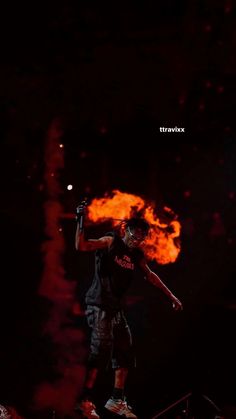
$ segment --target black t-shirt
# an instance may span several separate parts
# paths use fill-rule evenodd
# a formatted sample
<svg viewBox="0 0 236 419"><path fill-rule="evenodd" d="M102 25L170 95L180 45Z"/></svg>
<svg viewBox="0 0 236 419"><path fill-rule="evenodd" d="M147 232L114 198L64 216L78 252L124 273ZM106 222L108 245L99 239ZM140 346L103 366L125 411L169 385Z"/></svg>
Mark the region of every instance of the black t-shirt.
<svg viewBox="0 0 236 419"><path fill-rule="evenodd" d="M116 311L121 308L121 302L122 298L129 287L134 276L134 271L138 266L139 262L144 255L141 249L137 248L130 249L116 233L112 232L105 235L115 237L110 248L100 249L95 252L95 271L92 283L86 294L86 304L99 306L105 310Z"/></svg>

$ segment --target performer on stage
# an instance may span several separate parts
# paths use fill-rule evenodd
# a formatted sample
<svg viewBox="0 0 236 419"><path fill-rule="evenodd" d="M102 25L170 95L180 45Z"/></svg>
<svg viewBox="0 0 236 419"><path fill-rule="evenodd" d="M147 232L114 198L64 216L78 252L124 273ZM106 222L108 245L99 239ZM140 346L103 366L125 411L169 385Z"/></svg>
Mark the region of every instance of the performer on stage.
<svg viewBox="0 0 236 419"><path fill-rule="evenodd" d="M161 280L148 266L143 252L140 247L141 243L146 239L150 225L143 218L131 218L125 221L125 227L123 237L115 230L98 239L86 239L84 235L83 220L85 213L85 205L80 205L77 209L77 226L75 238L75 248L80 251L95 251L95 274L91 285L87 292L85 301L87 306L86 313L88 324L91 329L90 351L87 368L87 373L84 386L84 390L76 408L81 411L84 417L90 419L100 419L93 401L93 390L99 369L105 369L111 360L114 371L114 387L111 396L105 404L105 409L125 418L138 419L127 404L124 393L126 379L129 369L135 366L135 359L133 350L131 333L122 309L122 299L132 280L135 268L140 267L148 281L163 291L169 299L176 310L182 310L182 304L172 293Z"/></svg>

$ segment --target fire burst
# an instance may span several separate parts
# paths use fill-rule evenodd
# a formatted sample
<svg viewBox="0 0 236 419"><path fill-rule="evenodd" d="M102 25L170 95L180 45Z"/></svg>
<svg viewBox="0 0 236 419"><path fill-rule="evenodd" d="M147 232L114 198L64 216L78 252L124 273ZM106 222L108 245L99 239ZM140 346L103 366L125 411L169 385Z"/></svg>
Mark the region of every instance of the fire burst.
<svg viewBox="0 0 236 419"><path fill-rule="evenodd" d="M94 198L88 208L88 219L94 222L103 222L109 218L114 226L119 224L121 220L126 220L135 215L141 215L151 226L150 232L142 247L147 258L151 260L155 260L160 264L166 264L175 262L180 252L180 234L181 226L176 216L171 209L164 207L162 211L162 216L157 217L155 205L146 201L139 196L114 190L110 196L106 195L102 198Z"/></svg>

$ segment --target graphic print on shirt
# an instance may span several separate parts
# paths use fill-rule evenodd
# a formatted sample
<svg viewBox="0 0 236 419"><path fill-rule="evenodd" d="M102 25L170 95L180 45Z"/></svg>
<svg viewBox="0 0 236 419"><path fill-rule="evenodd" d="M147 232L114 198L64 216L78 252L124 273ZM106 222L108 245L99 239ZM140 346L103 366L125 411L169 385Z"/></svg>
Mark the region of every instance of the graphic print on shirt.
<svg viewBox="0 0 236 419"><path fill-rule="evenodd" d="M125 255L119 258L116 254L114 261L123 268L131 270L134 270L134 264L135 263L131 262L131 258L129 256Z"/></svg>

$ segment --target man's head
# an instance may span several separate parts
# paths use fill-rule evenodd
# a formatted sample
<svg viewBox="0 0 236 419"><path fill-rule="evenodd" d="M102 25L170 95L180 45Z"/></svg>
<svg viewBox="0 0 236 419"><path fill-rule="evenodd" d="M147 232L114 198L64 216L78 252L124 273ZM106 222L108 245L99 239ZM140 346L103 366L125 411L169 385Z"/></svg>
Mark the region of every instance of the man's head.
<svg viewBox="0 0 236 419"><path fill-rule="evenodd" d="M125 233L124 240L127 246L132 247L136 247L143 241L144 241L148 234L149 229L150 227L148 223L142 218L135 218L135 217L130 219L126 222L125 229Z"/></svg>

